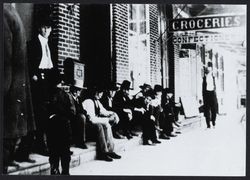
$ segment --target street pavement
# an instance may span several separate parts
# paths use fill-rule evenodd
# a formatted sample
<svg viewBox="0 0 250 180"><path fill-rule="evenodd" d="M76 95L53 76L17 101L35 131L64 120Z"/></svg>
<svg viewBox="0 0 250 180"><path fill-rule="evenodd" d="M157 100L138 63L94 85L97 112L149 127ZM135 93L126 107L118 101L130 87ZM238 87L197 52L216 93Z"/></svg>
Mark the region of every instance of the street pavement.
<svg viewBox="0 0 250 180"><path fill-rule="evenodd" d="M71 175L98 175L131 176L245 176L246 150L246 121L241 121L241 115L240 113L232 115L218 117L215 129L206 129L205 122L202 122L201 127L197 127L168 140L160 140L163 142L155 146L145 146L141 145L127 151L120 153L122 155L122 159L109 162L101 161L97 160L85 163L70 170Z"/></svg>

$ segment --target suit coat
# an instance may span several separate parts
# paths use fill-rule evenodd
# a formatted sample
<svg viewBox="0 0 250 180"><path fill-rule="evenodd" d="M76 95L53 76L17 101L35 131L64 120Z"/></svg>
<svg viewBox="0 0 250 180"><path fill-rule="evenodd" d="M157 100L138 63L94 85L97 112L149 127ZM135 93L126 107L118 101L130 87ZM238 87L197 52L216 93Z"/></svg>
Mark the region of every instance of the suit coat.
<svg viewBox="0 0 250 180"><path fill-rule="evenodd" d="M42 57L42 47L38 37L38 34L37 36L32 39L32 40L28 42L28 56L29 66L30 76L32 77L35 75L39 77L39 72L38 74L39 67ZM57 69L57 63L55 62L56 58L57 60L55 52L55 47L50 39L49 38L48 44L51 54L51 58L53 65L54 69Z"/></svg>
<svg viewBox="0 0 250 180"><path fill-rule="evenodd" d="M26 42L25 31L21 20L15 8L9 5L4 7L4 138L17 138L26 135L27 131L35 129L33 112L31 100L30 87L28 75L27 61Z"/></svg>

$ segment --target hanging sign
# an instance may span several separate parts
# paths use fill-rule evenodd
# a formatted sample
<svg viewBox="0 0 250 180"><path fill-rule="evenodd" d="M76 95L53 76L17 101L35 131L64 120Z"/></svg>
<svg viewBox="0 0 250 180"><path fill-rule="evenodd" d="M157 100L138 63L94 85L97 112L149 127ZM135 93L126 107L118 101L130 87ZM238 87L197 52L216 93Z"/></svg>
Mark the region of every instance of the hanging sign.
<svg viewBox="0 0 250 180"><path fill-rule="evenodd" d="M233 34L206 34L202 35L173 35L172 40L174 45L175 44L183 44L198 43L215 42L236 42L242 40L243 42L244 38L245 37L241 37L241 35Z"/></svg>
<svg viewBox="0 0 250 180"><path fill-rule="evenodd" d="M207 17L195 18L177 19L173 19L169 21L169 30L170 32L177 31L186 31L193 30L206 29L223 28L238 27L243 25L245 21L244 18L246 17L243 15L240 15L236 16L225 16Z"/></svg>

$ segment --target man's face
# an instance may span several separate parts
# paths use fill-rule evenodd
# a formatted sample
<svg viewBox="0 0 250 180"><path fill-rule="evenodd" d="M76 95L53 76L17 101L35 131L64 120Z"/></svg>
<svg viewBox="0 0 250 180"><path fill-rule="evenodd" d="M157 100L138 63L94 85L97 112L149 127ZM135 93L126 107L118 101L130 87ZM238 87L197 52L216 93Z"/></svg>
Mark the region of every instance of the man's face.
<svg viewBox="0 0 250 180"><path fill-rule="evenodd" d="M52 30L51 26L41 26L39 30L40 33L43 37L48 39L49 36Z"/></svg>
<svg viewBox="0 0 250 180"><path fill-rule="evenodd" d="M167 99L169 100L173 97L173 93L167 93Z"/></svg>
<svg viewBox="0 0 250 180"><path fill-rule="evenodd" d="M150 104L152 100L153 99L149 96L146 96L144 101L146 105Z"/></svg>
<svg viewBox="0 0 250 180"><path fill-rule="evenodd" d="M101 99L101 98L103 94L103 92L96 92L95 98L98 100Z"/></svg>
<svg viewBox="0 0 250 180"><path fill-rule="evenodd" d="M125 96L128 96L129 94L129 90L127 89L123 89L123 92Z"/></svg>
<svg viewBox="0 0 250 180"><path fill-rule="evenodd" d="M162 92L161 91L157 91L159 92L156 92L156 97L161 97L162 96Z"/></svg>
<svg viewBox="0 0 250 180"><path fill-rule="evenodd" d="M115 91L111 90L109 90L109 97L113 98L115 94Z"/></svg>

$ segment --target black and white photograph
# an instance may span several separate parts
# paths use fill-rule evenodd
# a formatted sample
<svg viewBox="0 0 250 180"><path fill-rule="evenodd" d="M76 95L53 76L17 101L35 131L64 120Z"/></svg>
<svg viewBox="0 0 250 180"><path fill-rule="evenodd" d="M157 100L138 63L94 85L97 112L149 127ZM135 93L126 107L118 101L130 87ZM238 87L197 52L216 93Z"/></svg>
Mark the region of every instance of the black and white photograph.
<svg viewBox="0 0 250 180"><path fill-rule="evenodd" d="M247 160L246 116L247 72L247 4L196 4L144 3L74 3L69 1L68 3L27 3L23 2L3 3L3 39L3 69L2 144L2 174L10 176L34 175L47 176L182 176L229 177L246 177Z"/></svg>

